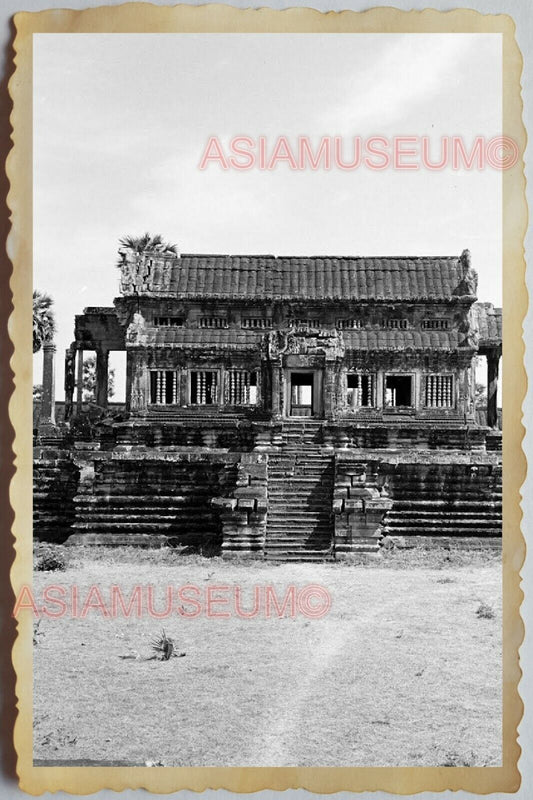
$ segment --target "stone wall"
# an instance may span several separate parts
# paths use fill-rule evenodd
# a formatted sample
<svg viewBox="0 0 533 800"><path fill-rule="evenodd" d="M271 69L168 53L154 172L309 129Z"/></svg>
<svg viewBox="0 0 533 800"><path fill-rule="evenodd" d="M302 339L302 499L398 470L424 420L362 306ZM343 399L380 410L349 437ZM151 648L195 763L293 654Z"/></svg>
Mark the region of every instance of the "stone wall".
<svg viewBox="0 0 533 800"><path fill-rule="evenodd" d="M377 550L383 536L396 545L407 547L426 542L434 544L456 542L462 545L481 540L502 540L502 467L499 453L468 453L429 451L380 452L368 453L347 450L336 453L335 486L333 508L335 515L335 551L337 560L357 551Z"/></svg>
<svg viewBox="0 0 533 800"><path fill-rule="evenodd" d="M444 537L457 540L461 538L500 538L502 534L502 476L501 455L490 452L483 454L450 454L446 460L446 453L421 454L405 454L401 459L386 458L380 466L380 472L393 504L385 519L384 533L399 540L414 537Z"/></svg>
<svg viewBox="0 0 533 800"><path fill-rule="evenodd" d="M238 454L211 452L191 452L159 453L152 451L129 453L94 453L78 454L77 459L80 466L80 480L78 492L74 500L76 515L69 543L120 545L129 544L147 545L170 544L185 552L200 552L206 555L218 554L222 544L222 524L218 510L211 505L212 498L228 496L235 488Z"/></svg>
<svg viewBox="0 0 533 800"><path fill-rule="evenodd" d="M61 543L65 541L70 534L75 517L74 497L78 488L79 470L69 451L49 448L34 448L33 477L33 530L34 540Z"/></svg>

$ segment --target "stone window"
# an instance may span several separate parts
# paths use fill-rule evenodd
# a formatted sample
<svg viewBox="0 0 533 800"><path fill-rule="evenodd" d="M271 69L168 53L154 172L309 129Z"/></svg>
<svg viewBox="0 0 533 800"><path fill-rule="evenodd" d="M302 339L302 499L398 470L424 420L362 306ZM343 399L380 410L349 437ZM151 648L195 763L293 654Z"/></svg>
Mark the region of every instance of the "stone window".
<svg viewBox="0 0 533 800"><path fill-rule="evenodd" d="M261 329L272 328L272 319L268 318L241 318L241 326L244 328Z"/></svg>
<svg viewBox="0 0 533 800"><path fill-rule="evenodd" d="M424 319L421 324L422 329L431 330L447 330L449 326L449 320L440 318L438 319Z"/></svg>
<svg viewBox="0 0 533 800"><path fill-rule="evenodd" d="M292 318L288 320L291 327L304 328L320 328L320 320L313 318Z"/></svg>
<svg viewBox="0 0 533 800"><path fill-rule="evenodd" d="M401 374L385 375L384 392L384 401L385 407L391 408L396 407L413 407L413 376Z"/></svg>
<svg viewBox="0 0 533 800"><path fill-rule="evenodd" d="M410 327L408 319L402 318L395 318L389 319L381 320L381 328L388 329L406 329Z"/></svg>
<svg viewBox="0 0 533 800"><path fill-rule="evenodd" d="M154 318L154 323L156 327L171 327L169 326L178 327L182 327L184 324L184 318L175 316L159 316Z"/></svg>
<svg viewBox="0 0 533 800"><path fill-rule="evenodd" d="M355 318L348 319L336 319L336 327L340 329L358 329L362 328L362 320Z"/></svg>
<svg viewBox="0 0 533 800"><path fill-rule="evenodd" d="M255 405L257 401L257 373L244 370L230 370L226 373L227 399L228 405Z"/></svg>
<svg viewBox="0 0 533 800"><path fill-rule="evenodd" d="M174 404L178 404L178 385L177 374L175 371L163 370L154 370L150 372L150 391L151 403L161 405Z"/></svg>
<svg viewBox="0 0 533 800"><path fill-rule="evenodd" d="M347 375L347 392L346 399L348 407L353 409L358 408L375 406L375 375L371 374L353 373Z"/></svg>
<svg viewBox="0 0 533 800"><path fill-rule="evenodd" d="M453 375L442 375L436 374L434 375L427 375L425 379L425 406L432 408L450 408L454 406Z"/></svg>
<svg viewBox="0 0 533 800"><path fill-rule="evenodd" d="M198 320L198 324L200 328L216 328L220 329L228 327L228 320L224 317L214 316L216 317L200 317Z"/></svg>
<svg viewBox="0 0 533 800"><path fill-rule="evenodd" d="M214 370L194 370L190 372L190 402L194 405L210 405L218 403L219 374Z"/></svg>

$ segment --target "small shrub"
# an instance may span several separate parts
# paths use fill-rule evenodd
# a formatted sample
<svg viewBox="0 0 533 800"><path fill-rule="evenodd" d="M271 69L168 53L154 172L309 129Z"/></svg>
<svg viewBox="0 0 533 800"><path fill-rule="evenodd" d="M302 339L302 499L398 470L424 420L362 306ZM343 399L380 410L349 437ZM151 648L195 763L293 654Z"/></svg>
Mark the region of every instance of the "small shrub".
<svg viewBox="0 0 533 800"><path fill-rule="evenodd" d="M61 549L53 546L38 546L35 551L34 570L38 572L53 571L61 571L65 570L67 565L65 556Z"/></svg>
<svg viewBox="0 0 533 800"><path fill-rule="evenodd" d="M33 628L33 645L38 645L39 643L39 639L42 635L43 637L43 632L40 628L41 620L40 618L38 621L34 623Z"/></svg>
<svg viewBox="0 0 533 800"><path fill-rule="evenodd" d="M489 619L494 619L495 615L493 608L489 605L485 603L481 603L477 609L476 614L478 618Z"/></svg>
<svg viewBox="0 0 533 800"><path fill-rule="evenodd" d="M455 752L451 752L447 753L444 760L440 765L446 767L470 767L474 766L476 762L476 757L472 750L469 756L461 756Z"/></svg>
<svg viewBox="0 0 533 800"><path fill-rule="evenodd" d="M43 556L38 559L35 565L35 571L62 571L66 569L66 565L63 559L59 557L52 555Z"/></svg>
<svg viewBox="0 0 533 800"><path fill-rule="evenodd" d="M159 637L155 637L151 642L151 646L156 656L159 660L166 661L170 659L174 654L175 647L173 638L167 637L164 629Z"/></svg>

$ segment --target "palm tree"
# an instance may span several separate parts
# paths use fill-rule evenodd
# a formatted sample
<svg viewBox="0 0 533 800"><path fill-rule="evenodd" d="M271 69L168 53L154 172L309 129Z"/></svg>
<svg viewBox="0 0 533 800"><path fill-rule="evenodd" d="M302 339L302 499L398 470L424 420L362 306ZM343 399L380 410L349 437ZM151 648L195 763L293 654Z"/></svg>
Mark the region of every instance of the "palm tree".
<svg viewBox="0 0 533 800"><path fill-rule="evenodd" d="M96 399L96 358L93 353L84 358L83 365L82 383L83 397L83 402L91 403L95 403ZM111 366L108 371L108 399L111 399L114 395L115 369Z"/></svg>
<svg viewBox="0 0 533 800"><path fill-rule="evenodd" d="M44 343L52 340L56 329L54 313L52 308L53 304L52 298L45 293L34 290L33 293L33 352L35 353L39 351Z"/></svg>
<svg viewBox="0 0 533 800"><path fill-rule="evenodd" d="M177 246L169 243L165 242L160 234L153 236L146 232L142 237L124 236L119 240L119 251L120 257L118 262L118 266L122 265L124 261L122 251L127 250L137 254L141 254L148 251L157 251L164 254L172 254L177 255Z"/></svg>

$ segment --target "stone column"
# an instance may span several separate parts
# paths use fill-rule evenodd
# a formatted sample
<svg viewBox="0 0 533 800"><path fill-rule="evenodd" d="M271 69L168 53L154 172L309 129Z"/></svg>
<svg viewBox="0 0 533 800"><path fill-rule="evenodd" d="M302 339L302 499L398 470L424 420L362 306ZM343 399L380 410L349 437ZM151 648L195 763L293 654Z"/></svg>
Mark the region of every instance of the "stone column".
<svg viewBox="0 0 533 800"><path fill-rule="evenodd" d="M42 393L40 415L40 425L55 425L55 357L56 347L53 342L45 342L43 345L43 364L42 387Z"/></svg>
<svg viewBox="0 0 533 800"><path fill-rule="evenodd" d="M280 380L280 367L274 363L272 365L272 379L271 383L272 387L272 414L274 418L279 418L281 413L280 400L280 393L281 389Z"/></svg>
<svg viewBox="0 0 533 800"><path fill-rule="evenodd" d="M189 405L189 371L186 367L182 367L178 370L179 390L179 402L182 407Z"/></svg>
<svg viewBox="0 0 533 800"><path fill-rule="evenodd" d="M335 405L334 399L335 389L335 380L334 363L326 361L323 373L322 390L322 405L324 418L331 421L334 419Z"/></svg>
<svg viewBox="0 0 533 800"><path fill-rule="evenodd" d="M83 364L84 352L81 348L77 350L77 379L76 383L77 387L76 408L76 413L79 414L82 412L83 396Z"/></svg>
<svg viewBox="0 0 533 800"><path fill-rule="evenodd" d="M132 354L126 350L126 375L125 398L125 403L126 411L131 411L131 398L133 378L132 373Z"/></svg>
<svg viewBox="0 0 533 800"><path fill-rule="evenodd" d="M375 389L376 395L375 399L376 407L377 408L382 411L384 406L384 371L380 369L376 371L376 384Z"/></svg>
<svg viewBox="0 0 533 800"><path fill-rule="evenodd" d="M65 351L65 376L64 380L65 398L65 405L64 416L65 422L69 420L72 414L73 398L75 383L75 364L76 352L75 348L72 346Z"/></svg>
<svg viewBox="0 0 533 800"><path fill-rule="evenodd" d="M108 361L109 353L107 349L98 349L96 352L96 386L95 395L96 405L102 408L107 408L108 402Z"/></svg>
<svg viewBox="0 0 533 800"><path fill-rule="evenodd" d="M131 403L131 411L135 414L142 415L146 413L147 409L147 405L150 400L149 396L150 388L150 383L149 372L142 358L137 355L132 365L132 370L133 376L132 380Z"/></svg>
<svg viewBox="0 0 533 800"><path fill-rule="evenodd" d="M497 409L497 395L500 352L496 349L490 351L487 355L487 425L492 428L496 428L498 424Z"/></svg>

